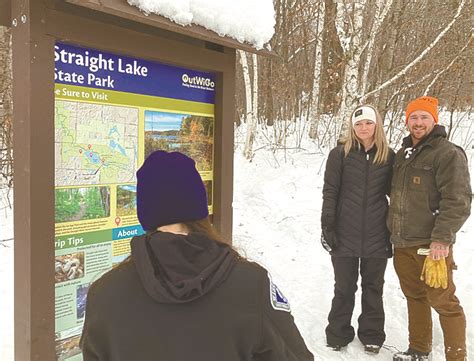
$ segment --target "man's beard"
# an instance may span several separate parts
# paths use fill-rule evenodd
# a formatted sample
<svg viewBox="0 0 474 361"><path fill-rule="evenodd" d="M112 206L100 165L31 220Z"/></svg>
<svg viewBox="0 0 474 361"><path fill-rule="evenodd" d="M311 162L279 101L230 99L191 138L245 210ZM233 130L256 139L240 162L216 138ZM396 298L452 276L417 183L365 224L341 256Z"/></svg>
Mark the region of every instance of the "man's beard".
<svg viewBox="0 0 474 361"><path fill-rule="evenodd" d="M427 127L415 127L417 128L412 128L410 132L413 137L417 139L421 139L428 135L429 133ZM421 136L415 135L420 131L422 131Z"/></svg>

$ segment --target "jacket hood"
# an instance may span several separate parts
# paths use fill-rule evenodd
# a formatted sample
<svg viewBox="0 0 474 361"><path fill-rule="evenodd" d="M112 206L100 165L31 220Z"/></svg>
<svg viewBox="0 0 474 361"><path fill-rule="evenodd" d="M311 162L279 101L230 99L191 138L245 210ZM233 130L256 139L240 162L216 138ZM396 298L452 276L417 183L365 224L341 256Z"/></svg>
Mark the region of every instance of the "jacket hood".
<svg viewBox="0 0 474 361"><path fill-rule="evenodd" d="M430 141L432 139L440 137L446 138L447 134L444 126L440 125L435 125L432 131L423 139L417 144L417 148L418 148L423 144ZM412 147L413 145L412 138L411 140L411 135L409 135L403 139L403 148Z"/></svg>
<svg viewBox="0 0 474 361"><path fill-rule="evenodd" d="M237 260L236 254L228 245L211 240L205 235L194 233L183 235L164 232L157 232L134 237L131 242L131 256L142 283L149 296L159 303L183 303L190 302L206 294L221 284L228 276L235 265Z"/></svg>

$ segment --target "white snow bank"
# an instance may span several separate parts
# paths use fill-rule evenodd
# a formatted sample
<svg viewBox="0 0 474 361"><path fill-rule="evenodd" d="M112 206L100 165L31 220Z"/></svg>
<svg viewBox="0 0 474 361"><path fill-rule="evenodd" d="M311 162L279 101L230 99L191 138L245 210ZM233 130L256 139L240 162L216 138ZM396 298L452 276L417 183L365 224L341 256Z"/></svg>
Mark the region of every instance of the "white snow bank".
<svg viewBox="0 0 474 361"><path fill-rule="evenodd" d="M237 1L233 0L127 0L129 4L137 7L146 14L154 13L167 18L183 26L193 24L200 25L221 35L231 37L241 42L248 42L258 49L263 48L264 44L268 42L274 34L275 16L272 0L241 0Z"/></svg>
<svg viewBox="0 0 474 361"><path fill-rule="evenodd" d="M14 290L13 279L13 211L10 202L12 202L13 196L12 192L7 190L0 185L0 360L4 361L13 360L13 333L14 329L13 310L13 288Z"/></svg>

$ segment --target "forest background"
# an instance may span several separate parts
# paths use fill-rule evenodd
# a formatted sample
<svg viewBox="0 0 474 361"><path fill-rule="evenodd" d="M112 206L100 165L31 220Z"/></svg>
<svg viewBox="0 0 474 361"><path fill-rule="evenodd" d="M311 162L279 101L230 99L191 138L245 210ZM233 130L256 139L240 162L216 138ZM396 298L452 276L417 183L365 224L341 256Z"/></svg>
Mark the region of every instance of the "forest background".
<svg viewBox="0 0 474 361"><path fill-rule="evenodd" d="M246 159L251 160L255 153L253 141L257 132L264 129L268 141L265 146L274 149L301 147L301 139L308 134L320 148L334 145L344 129L344 123L355 106L361 103L373 103L382 114L385 129L392 144L398 144L404 131L403 112L408 101L423 94L438 97L443 111L449 112L448 136L456 132L458 125L471 114L473 102L473 7L470 0L357 0L275 0L276 21L275 34L269 45L277 56L263 57L238 51L236 97L237 101L236 128L245 125L246 138L244 152ZM12 139L11 36L9 29L0 27L0 177L3 184L12 187ZM463 148L473 147L473 137L466 137ZM287 143L290 134L295 141Z"/></svg>

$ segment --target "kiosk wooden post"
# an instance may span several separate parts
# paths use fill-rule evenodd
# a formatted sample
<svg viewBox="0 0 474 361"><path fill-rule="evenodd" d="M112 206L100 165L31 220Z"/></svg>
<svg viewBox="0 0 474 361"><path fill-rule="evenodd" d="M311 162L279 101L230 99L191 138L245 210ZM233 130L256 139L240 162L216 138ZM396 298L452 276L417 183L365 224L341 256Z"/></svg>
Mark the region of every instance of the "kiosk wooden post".
<svg viewBox="0 0 474 361"><path fill-rule="evenodd" d="M54 71L53 50L54 38L46 34L46 7L44 1L27 0L11 2L12 26L13 61L14 139L14 247L15 301L14 308L15 330L15 360L55 360L54 341L54 263L54 114L53 81Z"/></svg>

